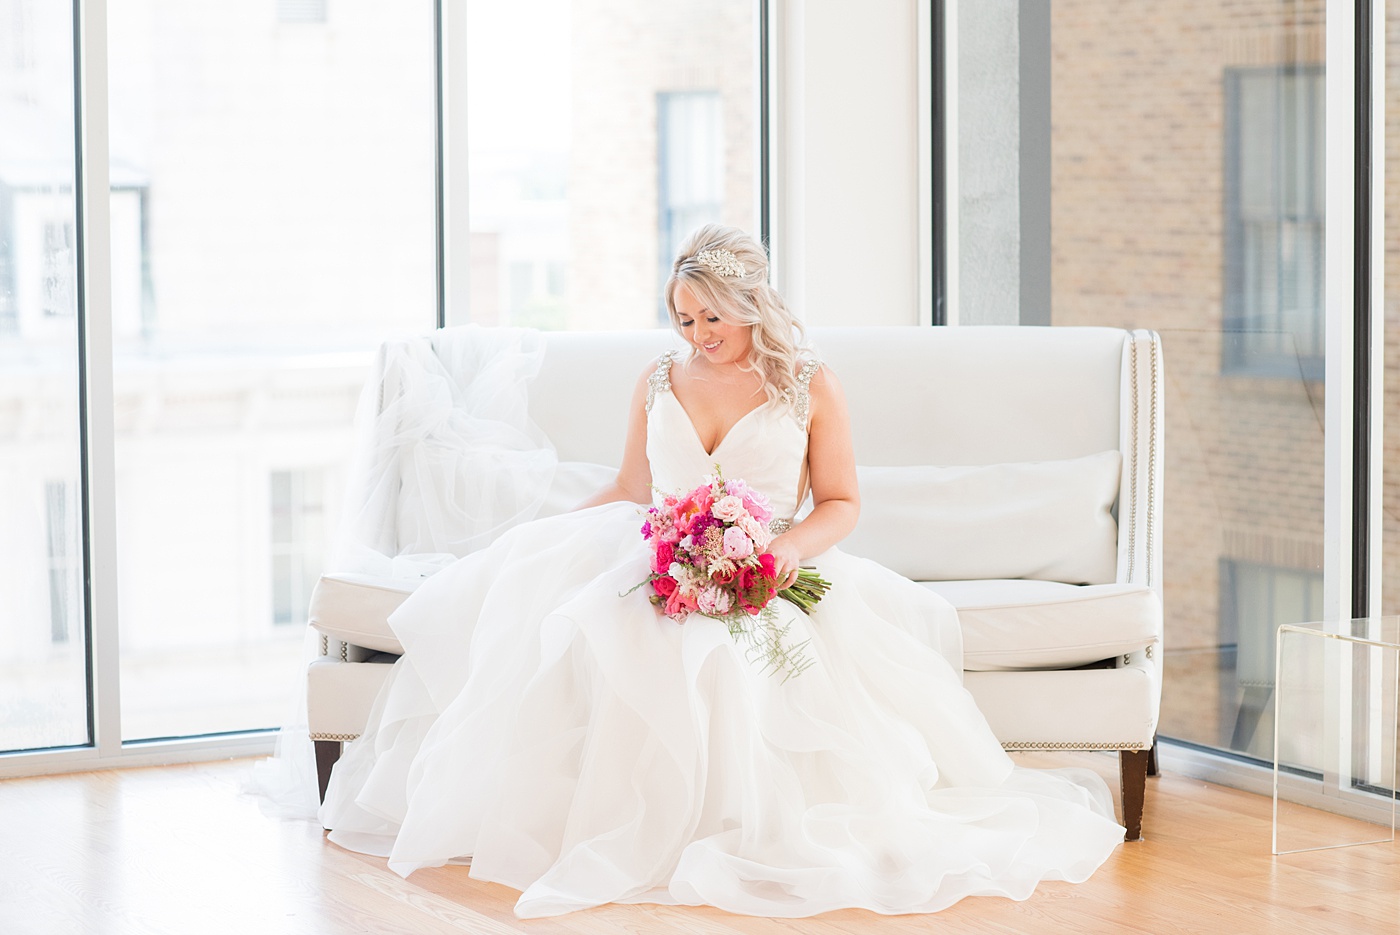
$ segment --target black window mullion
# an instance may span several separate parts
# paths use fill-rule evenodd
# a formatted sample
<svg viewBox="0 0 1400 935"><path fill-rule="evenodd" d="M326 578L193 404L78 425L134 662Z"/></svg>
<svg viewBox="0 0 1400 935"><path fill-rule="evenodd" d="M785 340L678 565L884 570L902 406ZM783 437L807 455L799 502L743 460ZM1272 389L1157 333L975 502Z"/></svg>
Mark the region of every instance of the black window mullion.
<svg viewBox="0 0 1400 935"><path fill-rule="evenodd" d="M947 229L946 152L945 118L946 114L945 95L947 91L945 60L945 12L946 0L933 0L931 20L931 174L932 213L931 250L932 324L936 326L947 325Z"/></svg>
<svg viewBox="0 0 1400 935"><path fill-rule="evenodd" d="M1372 0L1356 0L1355 13L1354 136L1354 176L1352 442L1353 473L1352 480L1351 602L1350 613L1353 618L1370 616L1369 576L1370 436L1371 410L1370 402L1372 329L1371 324L1372 128L1371 124L1372 40L1371 28Z"/></svg>

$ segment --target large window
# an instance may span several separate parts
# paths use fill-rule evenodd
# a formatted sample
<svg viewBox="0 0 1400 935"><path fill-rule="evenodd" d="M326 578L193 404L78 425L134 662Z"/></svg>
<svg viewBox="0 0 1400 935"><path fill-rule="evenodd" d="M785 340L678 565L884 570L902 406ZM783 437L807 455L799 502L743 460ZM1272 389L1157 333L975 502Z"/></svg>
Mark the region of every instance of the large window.
<svg viewBox="0 0 1400 935"><path fill-rule="evenodd" d="M1272 628L1319 615L1324 547L1323 294L1324 1L1261 2L1244 9L1165 3L1127 7L1080 0L1054 0L1045 14L1018 3L959 3L958 26L964 69L958 120L963 167L960 218L964 321L1027 321L1026 310L1035 310L1034 323L1152 328L1162 334L1166 365L1167 477L1164 511L1165 674L1160 731L1162 736L1255 757L1267 757ZM1050 108L1045 138L1018 132L1045 108ZM1036 264L1049 257L1049 276L1040 276Z"/></svg>
<svg viewBox="0 0 1400 935"><path fill-rule="evenodd" d="M86 675L81 518L77 493L80 468L74 181L72 6L31 0L0 0L0 750L84 744L89 740Z"/></svg>
<svg viewBox="0 0 1400 935"><path fill-rule="evenodd" d="M367 2L202 5L197 16L180 0L109 0L112 274L123 737L137 739L276 726L283 718L304 645L299 627L271 624L304 622L309 589L326 557L324 485L336 486L345 464L355 403L373 347L391 330L426 330L435 324L433 19L430 3L389 6Z"/></svg>
<svg viewBox="0 0 1400 935"><path fill-rule="evenodd" d="M657 258L668 265L678 237L704 222L720 222L757 231L758 205L754 174L758 143L754 58L755 0L681 0L621 4L595 0L544 0L527 4L472 0L467 5L467 76L472 260L469 317L449 309L458 320L591 330L655 326L663 274Z"/></svg>
<svg viewBox="0 0 1400 935"><path fill-rule="evenodd" d="M38 757L135 755L167 739L271 727L283 721L301 668L307 600L325 562L345 485L353 416L374 348L388 335L434 327L442 281L470 282L469 295L452 294L445 320L561 328L655 327L660 257L686 226L714 220L757 229L756 0L622 4L577 0L514 4L469 0L464 6L363 0L189 3L184 0L105 0L105 27L75 70L71 4L0 0L0 596L0 752L70 746L97 748ZM106 210L99 230L79 219L75 119L106 144L81 165L102 165L109 189L86 194ZM437 259L462 205L470 217L469 250L445 273ZM105 112L81 111L75 72L106 94ZM88 360L103 359L79 374L80 295L87 295ZM85 247L111 264L85 284L78 270ZM79 390L86 384L92 425L84 447ZM436 43L454 57L437 88Z"/></svg>

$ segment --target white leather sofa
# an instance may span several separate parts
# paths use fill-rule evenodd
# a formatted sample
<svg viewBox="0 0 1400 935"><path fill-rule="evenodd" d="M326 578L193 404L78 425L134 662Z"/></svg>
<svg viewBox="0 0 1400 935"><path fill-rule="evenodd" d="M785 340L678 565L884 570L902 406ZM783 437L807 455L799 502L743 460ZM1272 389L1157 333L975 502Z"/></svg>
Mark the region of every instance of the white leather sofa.
<svg viewBox="0 0 1400 935"><path fill-rule="evenodd" d="M862 521L842 548L876 559L945 596L958 608L963 631L965 680L1006 750L1118 750L1127 840L1140 839L1146 776L1155 771L1154 748L1162 680L1162 617L1163 373L1159 338L1152 332L1096 328L976 327L939 328L816 329L810 338L847 390L862 488ZM551 440L574 485L551 509L570 502L620 458L627 406L635 379L648 360L678 341L669 332L549 333L542 369L529 385L529 415ZM399 645L384 621L418 581L332 572L323 576L313 595L309 619L322 636L322 654L308 670L308 714L322 791L343 743L358 736ZM393 517L384 518L384 535L393 538Z"/></svg>

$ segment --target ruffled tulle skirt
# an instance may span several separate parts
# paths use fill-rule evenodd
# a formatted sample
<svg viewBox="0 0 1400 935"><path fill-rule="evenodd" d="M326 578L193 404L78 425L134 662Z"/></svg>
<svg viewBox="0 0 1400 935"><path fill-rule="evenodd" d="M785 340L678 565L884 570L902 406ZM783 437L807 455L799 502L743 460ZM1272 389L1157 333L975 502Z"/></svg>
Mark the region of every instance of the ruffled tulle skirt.
<svg viewBox="0 0 1400 935"><path fill-rule="evenodd" d="M520 889L519 916L546 916L608 902L707 904L738 913L791 917L856 906L883 913L929 912L979 893L1025 899L1041 879L1085 880L1123 839L1105 783L1090 771L1016 769L960 683L957 615L940 597L873 563L833 550L814 561L833 587L811 618L783 604L813 666L785 682L748 659L721 622L694 615L682 626L657 614L645 588L623 594L647 575L636 505L613 504L529 523L427 580L390 620L405 649L371 715L369 728L336 765L321 816L335 844L384 856L400 874L470 856L472 877Z"/></svg>

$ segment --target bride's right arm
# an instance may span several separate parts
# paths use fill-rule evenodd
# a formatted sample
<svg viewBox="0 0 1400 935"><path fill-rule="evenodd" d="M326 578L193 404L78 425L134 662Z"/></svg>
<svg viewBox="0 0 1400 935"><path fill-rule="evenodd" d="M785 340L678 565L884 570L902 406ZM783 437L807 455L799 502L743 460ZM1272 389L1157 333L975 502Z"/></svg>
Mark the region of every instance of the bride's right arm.
<svg viewBox="0 0 1400 935"><path fill-rule="evenodd" d="M631 400L626 441L621 465L615 481L578 505L576 510L611 502L623 502L646 503L651 501L651 473L646 454L647 414L645 402L648 389L648 380L654 368L649 368L638 380Z"/></svg>

